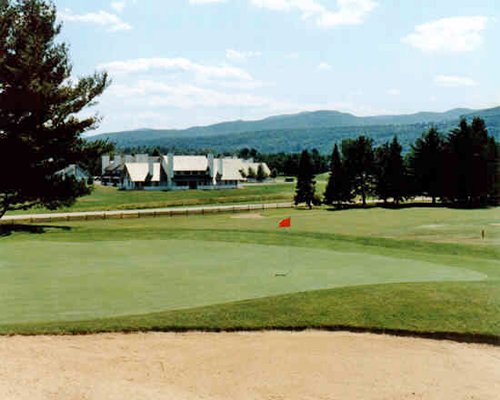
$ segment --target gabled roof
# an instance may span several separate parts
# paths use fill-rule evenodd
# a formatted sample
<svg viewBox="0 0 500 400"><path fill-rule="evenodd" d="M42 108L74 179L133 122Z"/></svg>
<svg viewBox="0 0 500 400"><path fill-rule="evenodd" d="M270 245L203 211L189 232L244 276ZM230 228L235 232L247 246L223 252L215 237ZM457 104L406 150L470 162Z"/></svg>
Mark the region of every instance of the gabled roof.
<svg viewBox="0 0 500 400"><path fill-rule="evenodd" d="M124 164L111 162L105 169L105 173L114 173L123 171L124 165L122 165Z"/></svg>
<svg viewBox="0 0 500 400"><path fill-rule="evenodd" d="M208 167L208 160L206 156L173 156L173 166L174 172L191 171L207 171ZM163 156L167 164L168 164L168 156Z"/></svg>
<svg viewBox="0 0 500 400"><path fill-rule="evenodd" d="M71 176L76 178L77 180L81 180L88 179L89 175L86 171L76 164L71 164L57 172L56 171L55 175L67 177Z"/></svg>
<svg viewBox="0 0 500 400"><path fill-rule="evenodd" d="M222 159L222 175L221 179L224 180L240 180L238 181L244 180L240 172L241 169L243 169L243 162L239 159ZM214 164L218 166L218 161Z"/></svg>
<svg viewBox="0 0 500 400"><path fill-rule="evenodd" d="M130 177L131 181L136 182L145 182L148 176L149 170L149 163L125 163L125 167ZM151 181L156 182L160 182L160 163L153 163L153 176Z"/></svg>

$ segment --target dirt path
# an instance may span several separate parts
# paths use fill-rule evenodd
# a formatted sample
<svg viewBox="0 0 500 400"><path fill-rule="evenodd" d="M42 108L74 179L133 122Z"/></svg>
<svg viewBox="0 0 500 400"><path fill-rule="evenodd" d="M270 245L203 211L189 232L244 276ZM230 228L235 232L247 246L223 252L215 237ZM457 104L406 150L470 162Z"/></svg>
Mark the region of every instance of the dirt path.
<svg viewBox="0 0 500 400"><path fill-rule="evenodd" d="M108 400L161 399L186 400L245 399L292 400L297 399L382 399L386 400L419 399L486 399L500 399L500 347L364 334L336 333L308 331L299 333L280 332L215 334L199 333L177 334L113 334L73 337L0 337L0 400L30 399Z"/></svg>

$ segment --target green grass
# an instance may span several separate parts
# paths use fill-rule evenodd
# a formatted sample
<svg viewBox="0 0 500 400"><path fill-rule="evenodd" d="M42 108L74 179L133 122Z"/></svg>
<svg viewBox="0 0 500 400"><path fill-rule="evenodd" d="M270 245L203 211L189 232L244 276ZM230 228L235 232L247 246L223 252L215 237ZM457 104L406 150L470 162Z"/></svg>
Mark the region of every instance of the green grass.
<svg viewBox="0 0 500 400"><path fill-rule="evenodd" d="M35 213L69 212L134 209L142 209L181 206L191 206L217 204L255 203L279 201L291 201L294 189L293 184L263 184L256 186L244 187L240 189L174 191L120 191L116 188L97 185L89 196L82 197L71 207L53 211L43 208L35 208L25 211L8 212L9 215Z"/></svg>
<svg viewBox="0 0 500 400"><path fill-rule="evenodd" d="M176 310L132 316L82 321L0 325L0 334L51 334L150 331L181 331L196 330L219 331L278 329L294 330L311 329L343 329L361 331L382 332L493 343L499 344L500 325L498 316L500 312L499 289L497 284L489 282L444 282L440 283L415 283L360 286L304 292L182 310Z"/></svg>
<svg viewBox="0 0 500 400"><path fill-rule="evenodd" d="M98 247L93 243L17 243L3 246L9 256L0 262L0 323L29 322L94 318L200 306L285 293L355 285L400 282L439 281L469 281L484 280L487 275L473 270L417 260L395 258L362 252L342 252L313 248L243 244L172 239L168 240L134 240L101 242ZM287 272L287 277L275 277L276 272ZM18 269L24 263L28 264L26 268ZM34 298L46 299L35 303ZM68 260L73 260L72 265L68 267Z"/></svg>
<svg viewBox="0 0 500 400"><path fill-rule="evenodd" d="M500 336L500 279L498 209L458 210L431 208L415 208L400 210L373 209L332 212L321 210L278 210L265 212L260 219L236 218L239 214L64 223L64 230L56 224L48 224L43 234L35 234L5 227L0 245L0 333L44 333L146 330L304 328L344 328L472 335L490 338ZM293 227L289 233L276 228L277 221L291 214ZM480 230L486 228L486 239L481 241ZM274 276L283 271L287 276Z"/></svg>

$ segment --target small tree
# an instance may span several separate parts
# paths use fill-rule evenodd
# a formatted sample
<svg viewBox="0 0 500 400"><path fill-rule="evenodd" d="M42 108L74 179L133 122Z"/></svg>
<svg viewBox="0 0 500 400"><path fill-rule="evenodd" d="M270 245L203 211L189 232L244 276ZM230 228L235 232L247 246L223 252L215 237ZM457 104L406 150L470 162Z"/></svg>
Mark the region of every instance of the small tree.
<svg viewBox="0 0 500 400"><path fill-rule="evenodd" d="M256 180L260 182L264 181L268 176L268 175L264 169L263 165L259 163L256 176Z"/></svg>
<svg viewBox="0 0 500 400"><path fill-rule="evenodd" d="M374 177L374 162L373 141L365 136L359 136L358 138L353 140L349 139L342 142L342 150L343 158L345 162L345 166L352 180L353 190L355 194L361 196L363 206L366 206L366 197L372 192Z"/></svg>
<svg viewBox="0 0 500 400"><path fill-rule="evenodd" d="M335 144L332 154L329 179L326 188L324 195L324 204L331 204L336 203L337 207L341 206L343 202L350 202L353 198L351 182L347 172L343 164L339 153L337 144Z"/></svg>
<svg viewBox="0 0 500 400"><path fill-rule="evenodd" d="M256 172L251 166L250 168L249 166L248 171L247 177L251 179L256 179L257 175L256 176Z"/></svg>
<svg viewBox="0 0 500 400"><path fill-rule="evenodd" d="M315 187L314 166L308 151L304 150L301 154L298 170L297 179L296 191L294 199L295 206L301 203L306 203L310 210L312 208L312 204L314 204L315 198Z"/></svg>
<svg viewBox="0 0 500 400"><path fill-rule="evenodd" d="M62 28L56 22L56 8L51 2L42 0L0 0L0 217L8 210L25 209L38 205L42 205L52 209L73 203L77 197L90 192L85 185L70 177L61 176L57 172L74 163L81 164L92 157L100 156L99 152L80 137L82 133L96 127L98 120L96 116L78 118L78 114L106 89L109 77L104 73L82 78L75 81L71 79L71 65L66 44L55 41Z"/></svg>

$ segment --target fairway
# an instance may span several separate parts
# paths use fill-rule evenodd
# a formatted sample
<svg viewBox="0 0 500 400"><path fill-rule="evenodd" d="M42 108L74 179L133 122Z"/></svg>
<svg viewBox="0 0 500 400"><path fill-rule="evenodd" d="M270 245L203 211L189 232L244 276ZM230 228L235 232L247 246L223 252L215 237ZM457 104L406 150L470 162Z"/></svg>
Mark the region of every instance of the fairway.
<svg viewBox="0 0 500 400"><path fill-rule="evenodd" d="M96 211L109 210L142 209L183 206L215 205L222 204L255 203L289 201L294 189L293 184L282 184L265 183L252 186L247 186L237 189L203 190L177 191L125 191L119 190L115 187L96 185L90 195L79 198L73 206L60 209L56 211L37 207L26 210L8 212L9 215L22 214L32 214L62 212ZM318 183L320 189L323 183Z"/></svg>
<svg viewBox="0 0 500 400"><path fill-rule="evenodd" d="M402 282L449 281L473 281L486 279L486 275L469 269L380 255L282 246L204 241L201 234L199 240L141 240L111 241L99 243L39 243L30 241L5 245L2 250L9 255L0 261L0 323L79 320L193 307L287 293L338 287Z"/></svg>
<svg viewBox="0 0 500 400"><path fill-rule="evenodd" d="M253 329L291 327L328 327L333 326L471 333L498 337L500 332L500 264L498 254L498 209L466 210L417 208L398 210L376 209L333 212L325 210L271 210L255 214L231 214L96 221L76 221L41 226L32 234L27 227L4 228L0 240L0 333L41 332L82 332L128 330L213 329ZM292 229L287 232L277 229L278 220L292 215ZM486 237L481 239L479 232L486 227Z"/></svg>

